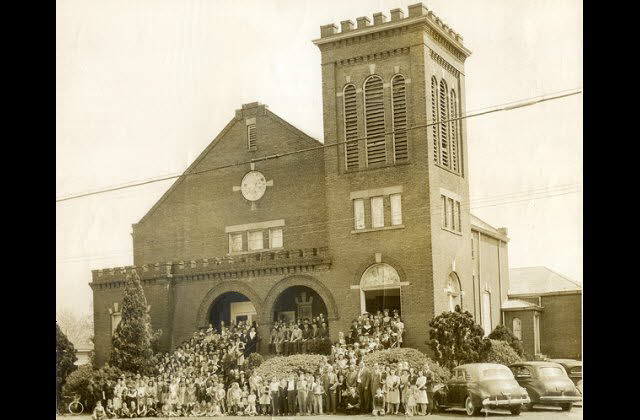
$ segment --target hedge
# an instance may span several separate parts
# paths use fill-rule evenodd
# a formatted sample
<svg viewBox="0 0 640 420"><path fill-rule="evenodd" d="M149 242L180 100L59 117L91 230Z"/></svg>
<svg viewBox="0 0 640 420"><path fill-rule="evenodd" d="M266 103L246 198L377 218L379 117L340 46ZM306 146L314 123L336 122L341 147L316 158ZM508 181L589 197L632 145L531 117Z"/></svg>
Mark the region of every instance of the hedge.
<svg viewBox="0 0 640 420"><path fill-rule="evenodd" d="M495 340L490 340L491 344L490 348L483 358L483 362L492 363L497 363L502 364L508 366L508 365L522 361L521 357L517 354L515 350L511 347L509 343L505 341Z"/></svg>
<svg viewBox="0 0 640 420"><path fill-rule="evenodd" d="M450 373L448 370L429 358L423 353L416 349L410 348L393 348L369 353L364 357L364 361L367 366L372 366L376 363L383 364L391 364L400 361L406 361L409 365L417 370L422 368L426 362L433 374L432 381L437 383L441 383L449 379Z"/></svg>
<svg viewBox="0 0 640 420"><path fill-rule="evenodd" d="M298 354L290 356L276 356L265 361L254 370L258 375L265 379L270 379L275 376L279 379L290 374L298 375L300 372L316 374L319 368L327 358L321 355L307 354Z"/></svg>
<svg viewBox="0 0 640 420"><path fill-rule="evenodd" d="M91 383L102 386L107 379L115 383L120 376L124 373L116 367L106 365L95 371L89 363L82 366L67 377L67 381L63 388L63 395L70 395L80 394L80 400L85 406L85 410L89 411L93 410L97 396L99 391L89 386Z"/></svg>

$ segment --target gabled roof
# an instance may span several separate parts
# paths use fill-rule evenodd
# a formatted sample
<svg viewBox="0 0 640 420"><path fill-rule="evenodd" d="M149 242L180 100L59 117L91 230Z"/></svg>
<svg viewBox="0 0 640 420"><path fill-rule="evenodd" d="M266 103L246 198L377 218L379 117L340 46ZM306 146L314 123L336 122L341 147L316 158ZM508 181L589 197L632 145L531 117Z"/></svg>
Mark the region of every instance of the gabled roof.
<svg viewBox="0 0 640 420"><path fill-rule="evenodd" d="M171 186L151 208L136 224L142 223L158 208L179 185L183 182L186 177L193 173L198 164L204 159L219 142L236 122L239 120L234 116L229 122L207 147L203 151L185 171ZM256 102L248 105L255 106L264 106L265 110L265 115L277 122L281 123L284 127L305 141L309 142L310 147L323 145L323 143L305 133L301 130L290 124L269 110L266 105L261 105ZM230 165L237 165L248 164L251 160L244 162L237 162ZM254 160L260 161L260 157ZM247 107L245 104L243 108Z"/></svg>
<svg viewBox="0 0 640 420"><path fill-rule="evenodd" d="M504 241L508 241L508 237L506 236L505 231L502 231L494 227L472 214L470 214L470 219L472 230L477 230L489 235L495 237Z"/></svg>
<svg viewBox="0 0 640 420"><path fill-rule="evenodd" d="M510 296L539 295L545 295L582 292L582 285L544 266L534 267L512 268L509 272L509 282L510 284L508 294Z"/></svg>

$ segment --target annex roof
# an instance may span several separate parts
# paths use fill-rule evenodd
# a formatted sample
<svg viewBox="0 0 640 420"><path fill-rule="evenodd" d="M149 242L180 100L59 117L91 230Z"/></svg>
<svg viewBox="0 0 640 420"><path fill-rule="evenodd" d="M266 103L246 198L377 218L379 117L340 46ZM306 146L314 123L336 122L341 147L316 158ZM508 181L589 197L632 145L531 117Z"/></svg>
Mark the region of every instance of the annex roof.
<svg viewBox="0 0 640 420"><path fill-rule="evenodd" d="M532 295L544 295L581 292L583 285L544 266L538 266L532 267L512 268L509 272L509 289L508 293L509 297L515 296Z"/></svg>

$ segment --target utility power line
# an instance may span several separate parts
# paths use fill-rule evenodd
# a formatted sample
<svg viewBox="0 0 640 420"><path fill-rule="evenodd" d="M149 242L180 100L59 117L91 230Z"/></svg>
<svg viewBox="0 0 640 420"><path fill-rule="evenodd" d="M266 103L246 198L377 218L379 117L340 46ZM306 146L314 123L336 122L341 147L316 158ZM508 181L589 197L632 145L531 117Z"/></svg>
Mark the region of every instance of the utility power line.
<svg viewBox="0 0 640 420"><path fill-rule="evenodd" d="M494 113L509 111L516 109L533 106L541 103L560 99L576 95L582 93L582 88L577 88L553 93L497 105L493 107L482 108L483 110L468 112L457 117L442 120L438 120L412 126L406 129L399 129L383 133L385 137L396 133L403 133L415 129L428 127L448 122L461 120ZM258 158L245 161L228 164L192 172L184 175L192 176L233 167L279 158L296 154L309 152L339 145L367 140L367 136L350 140L320 145L312 147ZM121 190L179 178L183 173L147 179L100 189L82 193L74 194L64 197L56 198L56 202L62 202L99 194Z"/></svg>

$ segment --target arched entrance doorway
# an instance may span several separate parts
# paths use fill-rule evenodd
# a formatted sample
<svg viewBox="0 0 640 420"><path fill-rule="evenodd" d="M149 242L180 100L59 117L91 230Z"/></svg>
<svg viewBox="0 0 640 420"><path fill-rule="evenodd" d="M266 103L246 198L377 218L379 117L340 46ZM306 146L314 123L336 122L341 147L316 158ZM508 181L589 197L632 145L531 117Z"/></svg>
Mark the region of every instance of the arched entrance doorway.
<svg viewBox="0 0 640 420"><path fill-rule="evenodd" d="M276 299L272 307L270 321L293 321L316 318L322 313L324 320L328 319L328 313L326 304L320 295L314 290L309 287L300 285L295 285L287 288L280 293Z"/></svg>
<svg viewBox="0 0 640 420"><path fill-rule="evenodd" d="M383 263L377 263L368 267L362 275L360 286L361 296L361 312L375 313L387 309L391 311L396 310L401 314L401 286L400 277L397 271L391 265Z"/></svg>
<svg viewBox="0 0 640 420"><path fill-rule="evenodd" d="M225 325L229 325L232 321L237 324L243 322L251 324L256 320L257 312L255 307L248 297L241 293L233 291L229 291L218 296L213 302L210 307L208 317L208 322L214 326L214 328L219 329L222 321Z"/></svg>

